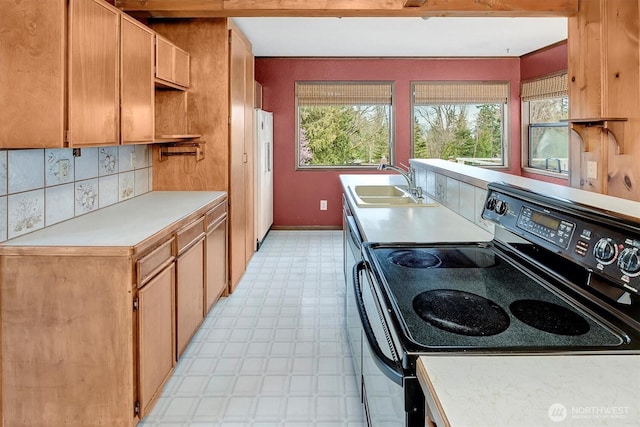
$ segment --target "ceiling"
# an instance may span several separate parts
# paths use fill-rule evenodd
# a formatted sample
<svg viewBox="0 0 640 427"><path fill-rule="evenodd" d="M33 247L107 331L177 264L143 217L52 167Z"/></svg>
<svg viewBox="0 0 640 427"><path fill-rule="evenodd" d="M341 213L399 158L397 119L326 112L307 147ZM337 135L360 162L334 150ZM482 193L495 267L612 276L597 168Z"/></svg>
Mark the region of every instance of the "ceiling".
<svg viewBox="0 0 640 427"><path fill-rule="evenodd" d="M395 18L321 17L306 18L275 17L232 18L240 29L252 42L254 56L259 57L513 57L517 57L567 39L567 18L561 17L544 18L540 17L524 18L477 17L463 18L437 17L428 18L402 17Z"/></svg>

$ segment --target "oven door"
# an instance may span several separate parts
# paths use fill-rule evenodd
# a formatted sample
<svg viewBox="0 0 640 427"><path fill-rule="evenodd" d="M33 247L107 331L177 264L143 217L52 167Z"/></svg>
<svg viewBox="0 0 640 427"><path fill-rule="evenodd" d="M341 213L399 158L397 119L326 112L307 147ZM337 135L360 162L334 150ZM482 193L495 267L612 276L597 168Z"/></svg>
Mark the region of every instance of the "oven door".
<svg viewBox="0 0 640 427"><path fill-rule="evenodd" d="M366 262L359 262L353 270L353 295L361 324L362 332L362 385L363 401L368 425L372 427L381 426L407 426L407 415L405 409L405 391L403 385L403 373L400 361L384 317L376 290L366 272Z"/></svg>
<svg viewBox="0 0 640 427"><path fill-rule="evenodd" d="M362 329L353 290L353 269L357 263L361 261L361 247L362 241L356 225L353 216L347 214L347 208L345 205L344 226L344 263L346 288L344 297L345 311L345 326L347 339L351 353L355 376L360 397L362 398Z"/></svg>

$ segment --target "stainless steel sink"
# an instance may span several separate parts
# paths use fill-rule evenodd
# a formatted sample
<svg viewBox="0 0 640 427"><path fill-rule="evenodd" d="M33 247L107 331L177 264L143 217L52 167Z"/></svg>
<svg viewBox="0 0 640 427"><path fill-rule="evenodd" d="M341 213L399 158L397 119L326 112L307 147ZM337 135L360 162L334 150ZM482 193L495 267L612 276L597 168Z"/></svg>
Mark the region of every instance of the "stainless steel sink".
<svg viewBox="0 0 640 427"><path fill-rule="evenodd" d="M395 185L357 185L348 187L358 207L428 207L439 206L433 199L427 197L420 199L414 198L409 192L406 187Z"/></svg>

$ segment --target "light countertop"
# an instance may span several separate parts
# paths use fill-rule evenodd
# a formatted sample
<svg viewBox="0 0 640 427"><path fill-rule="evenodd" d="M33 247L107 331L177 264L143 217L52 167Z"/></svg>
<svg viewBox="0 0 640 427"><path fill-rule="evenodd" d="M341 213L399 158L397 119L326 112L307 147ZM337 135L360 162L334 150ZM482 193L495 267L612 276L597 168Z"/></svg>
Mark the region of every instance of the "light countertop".
<svg viewBox="0 0 640 427"><path fill-rule="evenodd" d="M583 427L602 426L623 427L640 426L640 355L571 355L457 356L421 356L418 362L418 377L427 397L427 403L438 427L537 427L552 426Z"/></svg>
<svg viewBox="0 0 640 427"><path fill-rule="evenodd" d="M411 166L432 169L439 173L449 176L478 187L486 188L486 183L493 182L503 182L518 186L535 192L560 198L584 205L619 213L640 222L640 202L620 198L592 192L515 175L509 174L496 170L466 165L439 159L410 159Z"/></svg>
<svg viewBox="0 0 640 427"><path fill-rule="evenodd" d="M390 208L357 207L348 189L349 186L362 185L386 185L391 184L406 185L406 181L400 175L380 174L361 175L341 175L340 177L345 195L349 200L364 241L383 243L388 242L421 242L425 243L448 242L482 242L489 241L493 238L492 234L444 206L438 204L434 206L388 207Z"/></svg>
<svg viewBox="0 0 640 427"><path fill-rule="evenodd" d="M4 242L0 246L0 254L16 247L46 247L50 246L65 247L88 247L92 246L111 247L131 247L138 244L158 232L170 226L211 203L222 199L227 193L220 191L154 191L116 204Z"/></svg>

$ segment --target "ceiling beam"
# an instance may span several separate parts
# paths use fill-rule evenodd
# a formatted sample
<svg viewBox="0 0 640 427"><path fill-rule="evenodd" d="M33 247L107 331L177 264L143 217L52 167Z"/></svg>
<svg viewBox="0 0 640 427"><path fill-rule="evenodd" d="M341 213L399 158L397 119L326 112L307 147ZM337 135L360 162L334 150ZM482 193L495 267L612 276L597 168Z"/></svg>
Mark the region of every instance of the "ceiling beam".
<svg viewBox="0 0 640 427"><path fill-rule="evenodd" d="M115 0L115 5L126 12L135 15L162 18L244 17L258 16L301 17L325 16L334 17L484 17L488 16L505 17L569 17L577 14L579 0L401 0Z"/></svg>
<svg viewBox="0 0 640 427"><path fill-rule="evenodd" d="M405 0L403 5L405 8L408 7L420 7L424 5L426 1L427 0Z"/></svg>

